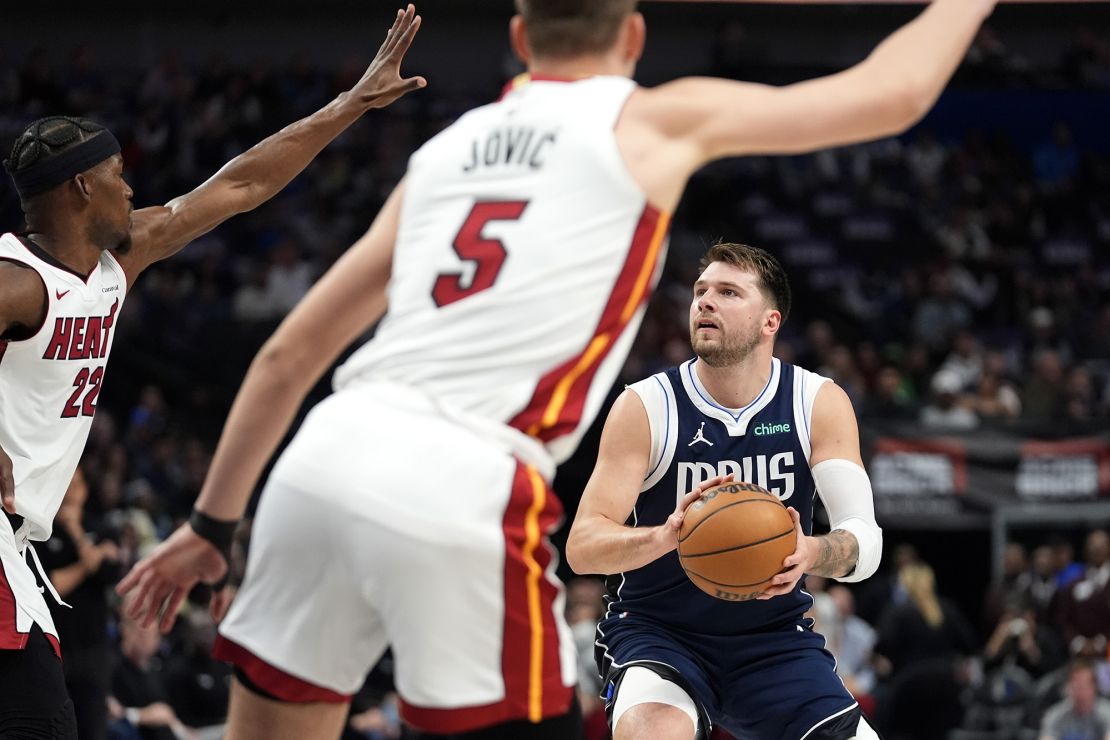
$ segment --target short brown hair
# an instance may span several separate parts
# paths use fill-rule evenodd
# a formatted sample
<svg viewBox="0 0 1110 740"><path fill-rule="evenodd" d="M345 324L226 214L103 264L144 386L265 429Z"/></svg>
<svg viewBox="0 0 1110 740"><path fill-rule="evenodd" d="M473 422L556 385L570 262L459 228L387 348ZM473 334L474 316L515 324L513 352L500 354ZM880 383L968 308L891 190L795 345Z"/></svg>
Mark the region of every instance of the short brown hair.
<svg viewBox="0 0 1110 740"><path fill-rule="evenodd" d="M711 247L700 262L700 271L704 272L713 262L721 262L754 272L760 278L760 286L770 303L780 312L783 323L787 318L790 311L792 299L791 291L785 271L779 261L772 255L764 250L744 244L720 242Z"/></svg>
<svg viewBox="0 0 1110 740"><path fill-rule="evenodd" d="M539 57L565 58L584 54L605 52L616 42L621 23L625 18L636 10L638 0L515 0L516 9L524 18L529 41L534 54Z"/></svg>

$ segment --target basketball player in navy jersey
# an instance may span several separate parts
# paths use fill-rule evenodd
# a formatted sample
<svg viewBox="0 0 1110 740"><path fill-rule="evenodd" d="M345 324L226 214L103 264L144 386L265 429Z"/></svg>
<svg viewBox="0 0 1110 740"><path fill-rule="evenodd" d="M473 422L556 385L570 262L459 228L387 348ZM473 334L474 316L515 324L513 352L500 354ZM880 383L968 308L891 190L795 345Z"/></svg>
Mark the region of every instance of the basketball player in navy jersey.
<svg viewBox="0 0 1110 740"><path fill-rule="evenodd" d="M17 139L5 164L19 195L28 233L0 235L0 496L6 516L0 524L0 736L7 738L75 738L74 713L64 688L58 636L45 601L25 558L30 541L45 541L88 437L119 311L134 280L152 263L166 258L233 215L253 209L280 191L323 147L369 109L384 106L425 83L421 78L401 79L398 68L420 24L412 5L398 14L378 54L356 85L314 114L292 124L231 161L199 188L164 205L132 211L132 190L125 181L120 146L109 130L83 118L51 117L33 122ZM47 590L61 602L44 575Z"/></svg>
<svg viewBox="0 0 1110 740"><path fill-rule="evenodd" d="M273 740L338 737L352 696L385 648L391 645L403 719L423 732L447 737L567 740L581 733L574 698L576 656L548 539L563 513L549 482L599 411L633 340L663 259L669 219L690 174L713 159L744 154L800 152L899 133L925 113L942 89L996 0L937 0L858 65L839 74L782 88L692 77L645 90L631 80L646 37L635 0L517 0L518 15L510 23L510 43L529 69L497 102L472 110L421 147L369 230L318 283L259 351L233 407L194 511L203 531L184 525L120 582L132 616L169 630L178 604L197 581L215 582L227 569L219 554L307 393L343 350L381 319L374 336L336 370L333 394L313 408L272 469L256 511L245 581L220 628L217 652L236 664L228 737ZM431 480L432 471L452 471L447 485Z"/></svg>
<svg viewBox="0 0 1110 740"><path fill-rule="evenodd" d="M705 255L690 307L690 330L695 359L630 386L617 400L605 424L597 464L586 488L567 542L567 560L575 572L609 574L608 611L598 627L596 658L607 689L607 707L616 739L686 740L707 737L714 722L745 740L840 740L877 737L836 674L832 658L803 615L813 604L801 581L806 573L852 582L868 578L879 565L882 538L875 520L870 482L862 464L854 412L845 391L824 378L773 358L774 341L790 310L791 294L782 266L769 253L745 245L718 244ZM715 484L730 477L759 485L777 495L789 509L796 528L797 547L766 590L747 602L732 602L708 596L687 579L676 556L677 534L685 511L709 482ZM820 496L830 516L832 532L811 537L814 494Z"/></svg>

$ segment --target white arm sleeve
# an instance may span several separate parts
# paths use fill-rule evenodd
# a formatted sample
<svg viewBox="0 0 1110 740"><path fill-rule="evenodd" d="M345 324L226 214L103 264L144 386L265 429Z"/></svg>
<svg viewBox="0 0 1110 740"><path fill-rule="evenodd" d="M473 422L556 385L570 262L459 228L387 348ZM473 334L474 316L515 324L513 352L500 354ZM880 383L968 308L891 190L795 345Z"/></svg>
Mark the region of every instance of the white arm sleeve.
<svg viewBox="0 0 1110 740"><path fill-rule="evenodd" d="M820 497L829 516L831 530L841 529L854 535L859 545L859 556L855 567L848 575L835 579L842 582L858 582L870 577L877 569L882 555L882 531L878 526L875 519L872 487L866 471L856 463L842 459L833 459L820 462L811 470Z"/></svg>

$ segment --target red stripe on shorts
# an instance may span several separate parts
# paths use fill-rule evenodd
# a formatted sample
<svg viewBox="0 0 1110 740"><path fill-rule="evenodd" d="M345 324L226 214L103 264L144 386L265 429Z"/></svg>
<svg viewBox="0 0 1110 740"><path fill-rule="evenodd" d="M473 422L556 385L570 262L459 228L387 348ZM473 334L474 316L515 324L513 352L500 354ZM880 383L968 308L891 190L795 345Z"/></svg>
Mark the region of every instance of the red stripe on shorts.
<svg viewBox="0 0 1110 740"><path fill-rule="evenodd" d="M294 703L324 702L331 703L345 703L351 700L351 695L344 695L295 677L268 663L255 655L245 648L229 640L221 635L217 637L213 650L213 657L233 664L243 671L256 686L282 701Z"/></svg>
<svg viewBox="0 0 1110 740"><path fill-rule="evenodd" d="M0 649L24 649L28 639L28 634L19 632L16 626L16 599L5 572L4 563L0 560ZM7 526L1 519L0 526Z"/></svg>
<svg viewBox="0 0 1110 740"><path fill-rule="evenodd" d="M502 673L505 686L505 699L486 705L447 709L420 707L401 701L401 714L405 721L423 731L441 734L463 733L514 720L538 721L563 714L570 709L574 688L563 685L555 606L562 587L549 581L545 574L553 556L546 536L560 522L563 512L561 503L535 471L518 463L502 524L505 540L504 591L505 612L502 639Z"/></svg>

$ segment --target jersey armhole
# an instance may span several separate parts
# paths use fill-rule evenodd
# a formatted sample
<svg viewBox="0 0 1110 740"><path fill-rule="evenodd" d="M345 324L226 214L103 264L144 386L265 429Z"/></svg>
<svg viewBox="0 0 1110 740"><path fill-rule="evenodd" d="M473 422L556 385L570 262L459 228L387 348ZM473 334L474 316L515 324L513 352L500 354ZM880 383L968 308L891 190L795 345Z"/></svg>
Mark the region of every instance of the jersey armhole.
<svg viewBox="0 0 1110 740"><path fill-rule="evenodd" d="M10 257L0 257L0 261L9 262L23 267L33 272L38 279L42 288L44 300L44 310L39 325L27 334L14 337L10 336L0 335L0 342L7 344L11 343L13 344L32 340L42 331L50 312L50 305L49 292L45 281L40 273L30 264L18 259Z"/></svg>
<svg viewBox="0 0 1110 740"><path fill-rule="evenodd" d="M677 436L677 412L673 389L669 380L665 374L657 374L628 387L637 394L644 405L648 418L651 441L651 451L648 470L640 490L645 491L656 485L668 471L675 451Z"/></svg>
<svg viewBox="0 0 1110 740"><path fill-rule="evenodd" d="M122 262L120 262L116 255L109 250L105 250L105 254L108 256L112 263L114 270L118 272L123 281L122 292L125 298L128 292L130 281L127 271Z"/></svg>
<svg viewBox="0 0 1110 740"><path fill-rule="evenodd" d="M812 449L810 434L812 425L813 409L816 397L822 385L830 379L795 366L793 396L794 419L796 435L803 450L808 465Z"/></svg>

